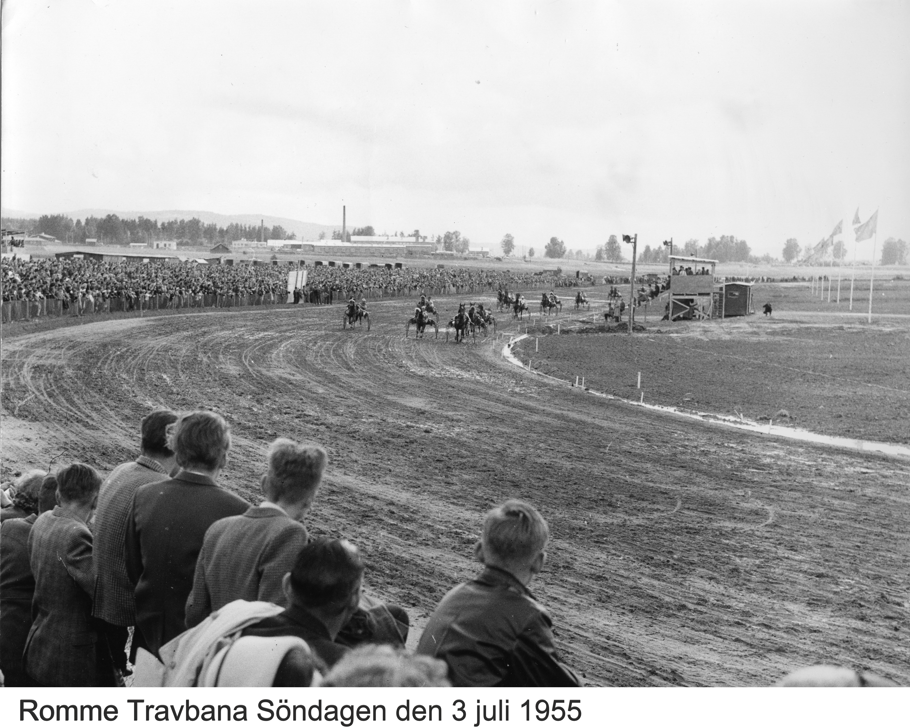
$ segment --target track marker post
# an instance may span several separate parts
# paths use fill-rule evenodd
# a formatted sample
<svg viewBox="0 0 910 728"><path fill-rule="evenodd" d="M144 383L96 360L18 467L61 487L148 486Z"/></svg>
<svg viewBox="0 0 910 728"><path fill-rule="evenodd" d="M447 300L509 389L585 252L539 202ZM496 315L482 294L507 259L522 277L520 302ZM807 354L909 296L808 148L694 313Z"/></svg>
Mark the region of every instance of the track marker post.
<svg viewBox="0 0 910 728"><path fill-rule="evenodd" d="M535 353L537 353L539 349L539 338L536 337L535 340Z"/></svg>
<svg viewBox="0 0 910 728"><path fill-rule="evenodd" d="M641 372L638 372L637 384L637 388L640 389L641 389Z"/></svg>

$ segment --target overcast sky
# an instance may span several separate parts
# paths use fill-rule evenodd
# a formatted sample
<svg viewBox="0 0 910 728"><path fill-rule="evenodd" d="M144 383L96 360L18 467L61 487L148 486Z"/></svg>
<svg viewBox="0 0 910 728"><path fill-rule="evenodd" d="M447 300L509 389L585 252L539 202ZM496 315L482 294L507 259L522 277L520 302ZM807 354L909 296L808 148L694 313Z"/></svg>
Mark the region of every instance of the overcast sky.
<svg viewBox="0 0 910 728"><path fill-rule="evenodd" d="M639 233L639 245L731 234L747 240L755 252L779 255L788 236L812 246L845 217L846 242L854 242L849 224L858 205L863 221L879 208L878 244L891 235L910 241L910 1L617 2L285 1L3 0L2 208L45 214L90 207L130 210L180 209L275 215L340 226L342 205L347 205L349 226L372 224L378 232L459 230L476 243L495 244L509 231L520 246L541 248L555 234L571 249L591 250L612 234Z"/></svg>

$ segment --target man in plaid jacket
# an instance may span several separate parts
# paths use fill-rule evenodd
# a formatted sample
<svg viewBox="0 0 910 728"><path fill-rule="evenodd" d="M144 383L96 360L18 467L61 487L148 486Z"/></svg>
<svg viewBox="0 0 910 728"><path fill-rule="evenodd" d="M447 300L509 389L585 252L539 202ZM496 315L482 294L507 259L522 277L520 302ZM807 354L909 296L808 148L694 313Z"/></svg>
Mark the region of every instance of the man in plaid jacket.
<svg viewBox="0 0 910 728"><path fill-rule="evenodd" d="M61 470L57 475L57 497L59 505L38 517L28 537L29 560L35 580L33 607L35 618L27 638L24 655L25 672L42 687L98 687L115 685L115 676L105 640L100 640L91 616L95 572L92 554L92 534L88 526L101 484L101 477L88 465L76 463Z"/></svg>

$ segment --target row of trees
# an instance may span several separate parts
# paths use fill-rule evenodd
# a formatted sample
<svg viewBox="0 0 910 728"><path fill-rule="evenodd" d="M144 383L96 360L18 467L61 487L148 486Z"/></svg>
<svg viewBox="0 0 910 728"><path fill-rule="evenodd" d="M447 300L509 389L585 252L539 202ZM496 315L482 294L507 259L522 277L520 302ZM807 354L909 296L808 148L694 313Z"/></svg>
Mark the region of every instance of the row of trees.
<svg viewBox="0 0 910 728"><path fill-rule="evenodd" d="M37 220L3 219L3 227L25 230L30 233L45 233L62 241L84 244L87 239L96 239L103 244L113 244L148 243L155 240L186 240L194 244L214 244L245 239L259 239L261 233L265 239L296 239L296 235L277 225L260 230L260 226L231 223L224 227L211 223L207 224L197 218L162 221L141 217L135 218L121 218L115 214L108 214L102 218L90 216L83 220L59 214L40 216Z"/></svg>

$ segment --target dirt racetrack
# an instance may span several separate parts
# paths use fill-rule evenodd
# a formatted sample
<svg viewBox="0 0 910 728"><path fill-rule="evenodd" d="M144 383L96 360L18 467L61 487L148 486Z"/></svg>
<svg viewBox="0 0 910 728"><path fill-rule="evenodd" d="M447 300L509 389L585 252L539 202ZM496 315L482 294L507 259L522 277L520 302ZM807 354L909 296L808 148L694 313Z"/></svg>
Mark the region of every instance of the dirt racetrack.
<svg viewBox="0 0 910 728"><path fill-rule="evenodd" d="M3 341L3 476L32 467L83 459L105 472L135 454L139 419L153 406L217 409L232 423L235 444L222 483L253 500L267 445L276 436L315 440L330 451L329 473L309 522L314 533L343 533L367 552L369 590L408 609L417 633L441 595L477 570L470 557L484 511L509 496L533 502L550 522L550 564L531 589L551 611L564 658L592 685L767 685L797 666L824 662L857 666L910 685L910 544L910 461L793 443L663 415L591 396L519 370L501 358L502 339L465 344L403 337L411 303L401 300L372 303L373 330L341 330L341 307L294 308L109 321L7 338ZM440 299L443 312L454 312L455 299Z"/></svg>

